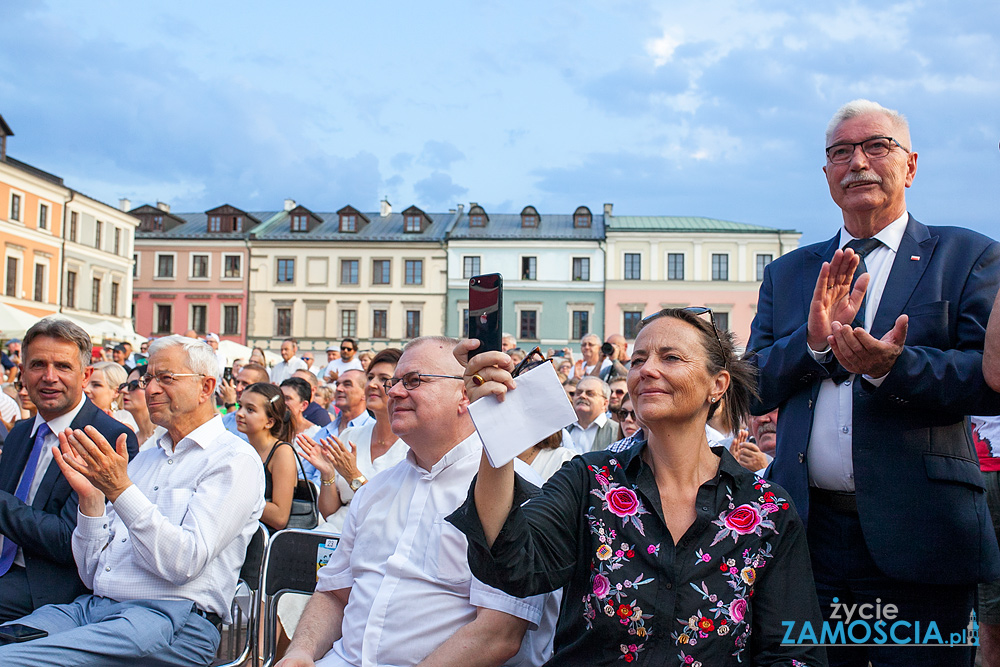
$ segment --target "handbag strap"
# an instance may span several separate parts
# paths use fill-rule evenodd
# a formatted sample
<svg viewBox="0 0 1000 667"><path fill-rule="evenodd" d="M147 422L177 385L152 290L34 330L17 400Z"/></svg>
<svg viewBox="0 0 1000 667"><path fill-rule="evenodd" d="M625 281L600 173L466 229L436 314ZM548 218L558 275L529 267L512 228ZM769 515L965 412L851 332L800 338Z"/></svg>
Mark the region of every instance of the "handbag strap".
<svg viewBox="0 0 1000 667"><path fill-rule="evenodd" d="M302 475L302 481L305 481L310 495L311 500L315 503L317 502L316 492L313 484L308 479L304 471L304 467L300 456L290 442L280 441L272 449L271 454L273 454L274 450L281 445L287 445L291 447L299 468Z"/></svg>

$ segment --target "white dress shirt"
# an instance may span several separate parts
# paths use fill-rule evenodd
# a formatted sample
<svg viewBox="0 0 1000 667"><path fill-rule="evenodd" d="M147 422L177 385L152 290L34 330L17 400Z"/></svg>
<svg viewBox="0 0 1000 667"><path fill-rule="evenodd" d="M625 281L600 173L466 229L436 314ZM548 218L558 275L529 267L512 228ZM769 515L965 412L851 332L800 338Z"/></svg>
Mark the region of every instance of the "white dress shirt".
<svg viewBox="0 0 1000 667"><path fill-rule="evenodd" d="M539 476L543 481L547 481L563 464L578 455L575 450L561 446L550 449L543 449L539 451L535 458L531 461L530 466Z"/></svg>
<svg viewBox="0 0 1000 667"><path fill-rule="evenodd" d="M21 410L17 402L4 392L0 391L0 415L6 422L13 423L21 418Z"/></svg>
<svg viewBox="0 0 1000 667"><path fill-rule="evenodd" d="M342 636L327 655L317 663L319 667L415 665L452 636L459 628L475 620L478 607L501 611L529 621L529 628L517 657L507 664L540 665L551 655L551 641L559 605L551 605L551 594L520 599L484 585L472 576L467 559L466 536L444 519L463 503L480 463L482 444L475 432L449 452L429 470L419 467L411 451L399 464L375 477L354 495L339 544L328 563L319 571L316 591L351 590L342 625ZM529 479L538 479L526 465L515 459L515 468Z"/></svg>
<svg viewBox="0 0 1000 667"><path fill-rule="evenodd" d="M852 436L853 432L853 384L860 379L852 375L838 386L831 378L822 381L816 401L807 454L807 460L810 485L825 489L852 492L856 489L854 485ZM908 212L874 235L882 244L865 257L865 263L871 278L866 294L864 329L869 332L875 318L889 275L908 222ZM807 347L807 351L818 361L825 362L831 360L832 352L829 347L819 353ZM848 242L855 239L843 228L840 233L840 247L845 248ZM879 385L883 379L865 377L866 381Z"/></svg>
<svg viewBox="0 0 1000 667"><path fill-rule="evenodd" d="M256 450L223 428L221 417L215 416L174 445L168 434L161 435L156 448L140 452L127 466L132 484L112 503L107 504L104 516L93 517L78 513L78 523L73 535L73 552L81 579L96 595L120 601L146 599L194 601L201 610L216 613L228 622L239 572L264 507L264 472Z"/></svg>
<svg viewBox="0 0 1000 667"><path fill-rule="evenodd" d="M608 420L606 413L601 413L588 427L584 428L576 421L565 428L572 439L573 447L579 455L593 450L593 446L598 430L604 426Z"/></svg>
<svg viewBox="0 0 1000 667"><path fill-rule="evenodd" d="M306 363L300 357L294 356L288 362L282 361L274 365L269 372L270 380L272 384L279 385L285 380L291 377L296 370L308 370Z"/></svg>
<svg viewBox="0 0 1000 667"><path fill-rule="evenodd" d="M339 358L333 360L327 364L320 379L325 381L325 376L335 371L338 375L348 370L364 370L363 366L356 355L350 362Z"/></svg>

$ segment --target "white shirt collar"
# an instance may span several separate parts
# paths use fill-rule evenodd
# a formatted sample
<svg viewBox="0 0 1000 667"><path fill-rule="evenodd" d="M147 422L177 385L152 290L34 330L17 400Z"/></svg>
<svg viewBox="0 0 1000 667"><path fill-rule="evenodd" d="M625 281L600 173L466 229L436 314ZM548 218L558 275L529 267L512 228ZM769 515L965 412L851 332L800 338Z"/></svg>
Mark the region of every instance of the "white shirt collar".
<svg viewBox="0 0 1000 667"><path fill-rule="evenodd" d="M207 449L223 431L227 431L220 415L216 413L213 417L190 432L177 443L173 443L168 431L164 432L157 441L157 445L168 454L173 454L182 443L188 442L197 445L203 449Z"/></svg>
<svg viewBox="0 0 1000 667"><path fill-rule="evenodd" d="M419 465L412 449L407 452L406 460L426 478L432 479L443 471L471 454L481 451L483 445L478 433L474 431L471 435L453 447L437 462L433 465L430 470L426 470Z"/></svg>
<svg viewBox="0 0 1000 667"><path fill-rule="evenodd" d="M32 430L32 434L37 433L38 427L43 423L47 423L52 433L56 434L70 427L73 421L76 417L87 399L84 395L81 395L81 399L77 405L70 411L52 419L53 420L47 421L39 414L36 415Z"/></svg>
<svg viewBox="0 0 1000 667"><path fill-rule="evenodd" d="M894 252L897 252L906 229L909 216L908 211L904 211L902 215L873 236ZM856 239L846 230L845 226L840 231L840 248L845 248L848 242Z"/></svg>

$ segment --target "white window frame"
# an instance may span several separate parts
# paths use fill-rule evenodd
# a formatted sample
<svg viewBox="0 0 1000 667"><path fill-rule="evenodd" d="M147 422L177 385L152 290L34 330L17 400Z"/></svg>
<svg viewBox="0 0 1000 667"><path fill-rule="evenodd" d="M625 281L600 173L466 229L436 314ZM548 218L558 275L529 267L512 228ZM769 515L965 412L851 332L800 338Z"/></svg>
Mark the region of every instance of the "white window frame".
<svg viewBox="0 0 1000 667"><path fill-rule="evenodd" d="M222 262L220 276L220 280L231 281L243 280L244 264L243 260L244 255L240 253L224 253L222 256ZM228 277L225 275L226 269L226 260L230 257L236 257L240 259L239 269L239 275L234 277Z"/></svg>
<svg viewBox="0 0 1000 667"><path fill-rule="evenodd" d="M521 338L520 334L521 314L522 310L530 310L536 312L536 333L537 337L533 339L526 339L524 340L541 341L542 325L543 303L539 301L526 301L524 302L515 302L514 307L515 317L514 326L515 336L520 342Z"/></svg>
<svg viewBox="0 0 1000 667"><path fill-rule="evenodd" d="M230 303L225 301L220 304L219 316L220 318L219 330L221 335L240 335L241 331L242 316L241 305L239 302ZM225 311L226 307L234 307L237 309L236 326L236 332L225 332Z"/></svg>
<svg viewBox="0 0 1000 667"><path fill-rule="evenodd" d="M42 288L42 292L43 300L35 303L42 303L47 304L48 290L51 277L51 264L48 258L40 256L36 254L33 262L32 271L32 301L34 301L35 281L35 266L40 265L44 266L44 274Z"/></svg>
<svg viewBox="0 0 1000 667"><path fill-rule="evenodd" d="M53 234L54 205L47 200L38 199L36 213L36 230L51 235ZM47 209L46 220L46 227L42 228L40 225L41 219L41 211L43 206Z"/></svg>
<svg viewBox="0 0 1000 667"><path fill-rule="evenodd" d="M210 332L209 319L209 301L204 301L192 300L188 305L188 329L193 329L198 333L202 333L206 334ZM205 310L205 330L201 332L197 331L193 325L193 317L194 307L203 306Z"/></svg>
<svg viewBox="0 0 1000 667"><path fill-rule="evenodd" d="M12 298L24 299L24 288L23 284L24 266L24 253L21 249L8 246L4 256L4 267L3 265L4 280L0 294L6 296L8 258L12 257L18 260L18 271L15 280L15 293Z"/></svg>
<svg viewBox="0 0 1000 667"><path fill-rule="evenodd" d="M25 208L26 197L24 192L13 188L11 188L8 196L7 219L9 221L24 226ZM13 211L13 198L16 194L19 198L19 219L13 219L11 215Z"/></svg>
<svg viewBox="0 0 1000 667"><path fill-rule="evenodd" d="M153 280L176 280L178 267L177 260L177 254L176 250L171 252L155 252L154 273ZM159 258L162 256L171 256L173 259L173 276L158 276L159 266Z"/></svg>
<svg viewBox="0 0 1000 667"><path fill-rule="evenodd" d="M188 279L196 281L207 281L211 279L212 273L212 253L204 252L191 252L189 254ZM207 257L206 268L206 276L195 276L193 272L194 264L194 258L197 256L203 256Z"/></svg>
<svg viewBox="0 0 1000 667"><path fill-rule="evenodd" d="M590 329L587 333L594 333L603 339L602 332L593 331L593 327L596 325L595 314L596 304L592 302L571 302L566 304L567 322L567 341L575 341L579 342L579 338L573 339L573 315L574 311L583 311L588 312L588 322Z"/></svg>

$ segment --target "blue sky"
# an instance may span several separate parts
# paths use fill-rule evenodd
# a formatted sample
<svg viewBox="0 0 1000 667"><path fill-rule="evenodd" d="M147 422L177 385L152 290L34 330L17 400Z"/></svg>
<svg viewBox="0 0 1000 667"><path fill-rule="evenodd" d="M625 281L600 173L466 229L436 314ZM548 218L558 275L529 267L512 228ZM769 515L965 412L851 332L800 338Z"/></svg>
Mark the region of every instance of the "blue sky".
<svg viewBox="0 0 1000 667"><path fill-rule="evenodd" d="M109 203L128 196L134 204L168 201L178 211L205 210L226 202L248 210L275 210L287 196L319 212L348 205L372 211L386 195L397 211L413 203L432 212L475 201L491 212L516 212L531 203L544 215L613 202L615 214L696 215L795 229L810 243L830 236L841 221L822 174L825 123L840 104L858 97L872 98L909 116L919 172L907 198L911 213L928 224L964 225L996 237L1000 192L1000 4L994 1L873 3L706 0L697 3L587 0L535 2L232 2L0 2L0 112L17 135L8 141L9 154L64 177L70 186Z"/></svg>

